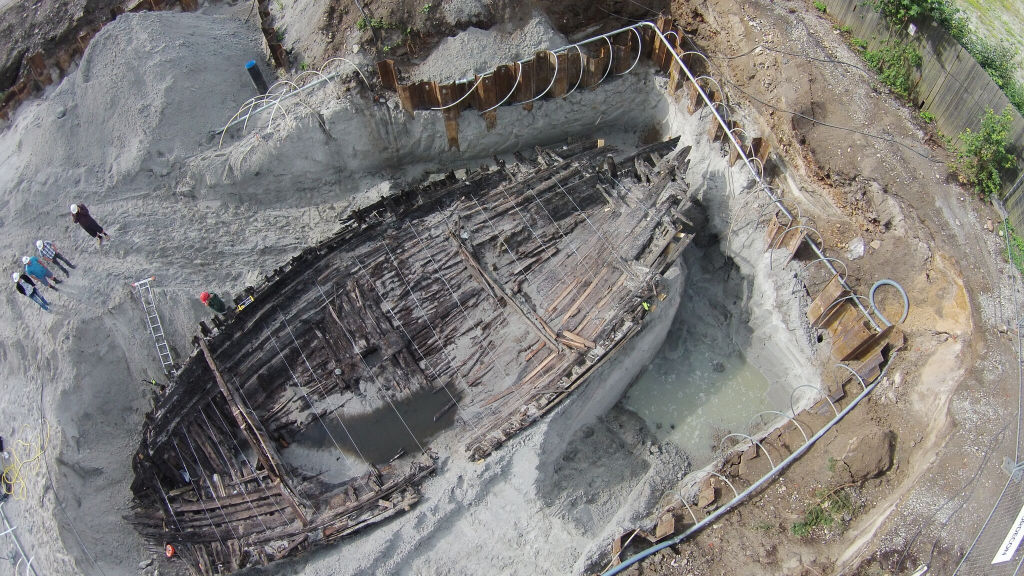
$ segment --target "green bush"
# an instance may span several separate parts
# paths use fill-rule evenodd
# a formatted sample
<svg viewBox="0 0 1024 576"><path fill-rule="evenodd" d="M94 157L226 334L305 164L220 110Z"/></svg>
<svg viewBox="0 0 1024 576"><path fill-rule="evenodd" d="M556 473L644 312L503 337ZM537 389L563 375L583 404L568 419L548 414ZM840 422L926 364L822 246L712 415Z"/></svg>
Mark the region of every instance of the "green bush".
<svg viewBox="0 0 1024 576"><path fill-rule="evenodd" d="M1008 236L1008 241L1009 249L1006 255L1008 261L1012 263L1023 275L1024 273L1024 239L1021 238L1008 221L1004 221L1005 232Z"/></svg>
<svg viewBox="0 0 1024 576"><path fill-rule="evenodd" d="M356 24L357 29L361 31L371 28L380 30L381 29L388 29L396 27L396 24L388 21L383 18L374 18L368 21L365 17L361 17Z"/></svg>
<svg viewBox="0 0 1024 576"><path fill-rule="evenodd" d="M1000 170L1012 168L1016 165L1016 160L1007 150L1008 143L1007 136L1013 120L1008 108L997 116L992 109L988 109L983 117L980 131L976 133L968 129L960 134L960 144L956 152L956 156L951 165L951 169L962 183L969 185L984 199L1000 194L1001 186Z"/></svg>
<svg viewBox="0 0 1024 576"><path fill-rule="evenodd" d="M963 41L964 46L968 51L1003 91L1014 106L1024 114L1024 88L1016 78L1017 60L1019 56L1018 50L1010 45L1002 42L992 42L980 37L974 36Z"/></svg>
<svg viewBox="0 0 1024 576"><path fill-rule="evenodd" d="M818 11L822 13L826 13L827 9L827 7L823 1L821 0L814 0L813 5Z"/></svg>
<svg viewBox="0 0 1024 576"><path fill-rule="evenodd" d="M935 119L934 115L928 111L921 111L918 115L919 118L926 123L933 123Z"/></svg>
<svg viewBox="0 0 1024 576"><path fill-rule="evenodd" d="M865 59L880 75L880 80L903 98L908 98L911 88L910 82L913 70L920 66L922 61L921 54L914 48L905 44L900 44L890 39L876 51L867 51L863 54Z"/></svg>
<svg viewBox="0 0 1024 576"><path fill-rule="evenodd" d="M868 48L868 42L860 38L853 37L850 41L853 46L858 49L863 51Z"/></svg>
<svg viewBox="0 0 1024 576"><path fill-rule="evenodd" d="M842 34L848 34L852 33L852 26L848 25L844 25L839 28L839 29Z"/></svg>
<svg viewBox="0 0 1024 576"><path fill-rule="evenodd" d="M802 537L808 535L813 528L820 526L828 527L836 523L848 520L852 515L854 510L852 499L844 489L827 492L820 490L815 494L818 498L816 503L805 511L805 515L802 521L794 523L791 527L791 532L796 536Z"/></svg>

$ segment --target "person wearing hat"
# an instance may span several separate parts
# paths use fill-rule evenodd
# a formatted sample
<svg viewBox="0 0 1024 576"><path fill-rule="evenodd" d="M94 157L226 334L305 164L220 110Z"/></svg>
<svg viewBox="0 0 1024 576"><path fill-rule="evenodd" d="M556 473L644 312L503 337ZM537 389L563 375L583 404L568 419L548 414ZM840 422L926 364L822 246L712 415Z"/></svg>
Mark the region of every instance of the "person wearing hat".
<svg viewBox="0 0 1024 576"><path fill-rule="evenodd" d="M12 273L12 279L15 283L15 287L18 292L28 297L38 304L46 311L49 311L49 304L43 296L39 293L30 277L24 274Z"/></svg>
<svg viewBox="0 0 1024 576"><path fill-rule="evenodd" d="M73 222L78 224L91 236L98 239L100 247L104 239L109 239L109 235L104 230L92 217L87 208L84 204L71 204L70 209Z"/></svg>
<svg viewBox="0 0 1024 576"><path fill-rule="evenodd" d="M227 308L222 299L215 293L205 292L205 291L200 294L200 300L208 307L218 314L226 314Z"/></svg>
<svg viewBox="0 0 1024 576"><path fill-rule="evenodd" d="M44 260L56 266L69 278L69 271L59 261L63 261L69 268L74 269L75 267L67 258L57 251L55 244L51 241L37 240L36 245L40 255Z"/></svg>
<svg viewBox="0 0 1024 576"><path fill-rule="evenodd" d="M61 281L35 257L25 256L21 259L25 267L25 272L47 287L56 290L56 286L50 284L49 279L53 280L54 284L61 283Z"/></svg>

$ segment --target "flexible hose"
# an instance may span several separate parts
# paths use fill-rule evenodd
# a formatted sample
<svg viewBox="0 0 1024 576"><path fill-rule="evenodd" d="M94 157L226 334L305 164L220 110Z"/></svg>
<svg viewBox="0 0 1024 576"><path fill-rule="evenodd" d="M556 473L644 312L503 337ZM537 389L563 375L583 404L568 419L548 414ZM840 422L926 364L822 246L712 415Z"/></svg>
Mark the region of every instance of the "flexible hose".
<svg viewBox="0 0 1024 576"><path fill-rule="evenodd" d="M33 474L39 467L40 459L48 442L50 431L48 424L44 433L42 429L34 436L32 441L28 442L19 439L14 441L14 446L7 448L9 456L3 468L0 485L4 494L12 497L16 500L26 500L28 493L28 485L24 479L24 476ZM29 456L23 459L20 449L26 449Z"/></svg>
<svg viewBox="0 0 1024 576"><path fill-rule="evenodd" d="M902 324L908 316L910 308L909 299L907 294L900 284L890 279L883 279L874 283L869 292L869 301L876 316L884 323L886 327L892 326L892 324L881 312L875 303L875 293L878 288L882 286L889 286L894 287L898 291L902 298L903 306L903 310L902 315L898 323Z"/></svg>

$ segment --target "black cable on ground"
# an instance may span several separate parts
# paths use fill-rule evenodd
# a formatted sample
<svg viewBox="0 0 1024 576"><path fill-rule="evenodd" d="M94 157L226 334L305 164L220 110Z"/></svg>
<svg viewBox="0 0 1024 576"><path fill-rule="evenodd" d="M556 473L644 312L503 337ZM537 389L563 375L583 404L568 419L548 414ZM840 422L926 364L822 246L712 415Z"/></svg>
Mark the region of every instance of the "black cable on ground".
<svg viewBox="0 0 1024 576"><path fill-rule="evenodd" d="M594 6L603 12L612 16L633 22L638 23L649 22L646 20L640 20L631 18L617 14L605 9L599 5L595 4Z"/></svg>
<svg viewBox="0 0 1024 576"><path fill-rule="evenodd" d="M991 439L981 462L971 478L967 480L957 493L949 498L938 507L934 511L922 524L904 547L897 564L892 568L898 572L906 559L912 546L938 513L946 507L950 502L964 494L967 488L977 480L986 465L997 442L1014 420L1010 420ZM945 527L964 506L969 499L966 496L940 525ZM936 539L931 548L927 565L931 563L935 549L940 539Z"/></svg>
<svg viewBox="0 0 1024 576"><path fill-rule="evenodd" d="M44 450L43 459L46 474L52 488L55 500L68 523L71 527L74 534L81 547L91 561L103 576L106 576L105 572L88 549L60 499L57 493L56 485L50 473L46 456ZM40 434L42 434L44 421L43 410L43 404L45 384L45 379L40 385L39 421L40 429Z"/></svg>
<svg viewBox="0 0 1024 576"><path fill-rule="evenodd" d="M853 128L836 125L813 118L801 113L792 111L766 102L754 96L735 83L723 78L723 82L729 84L751 99L763 105L784 113L790 114L820 125L861 135L900 146L928 161L937 164L944 164L944 161L935 159L892 137L871 133Z"/></svg>
<svg viewBox="0 0 1024 576"><path fill-rule="evenodd" d="M841 126L821 121L798 112L788 110L764 101L751 94L735 83L726 79L725 71L703 50L694 43L687 34L683 34L683 36L694 50L705 58L713 66L718 70L722 82L729 84L751 99L763 105L778 111L802 118L816 124L839 130L847 131L900 146L933 163L944 164L945 162L931 158L908 145L892 137L867 132L853 128ZM729 57L721 57L721 59L736 59L751 53L759 47L792 56L828 63L839 64L856 68L870 74L870 71L848 62L814 57L762 46L758 45L744 53Z"/></svg>
<svg viewBox="0 0 1024 576"><path fill-rule="evenodd" d="M727 60L734 60L746 56L760 48L766 51L773 52L803 59L827 63L845 65L862 71L868 74L873 74L873 70L846 61L827 58L821 58L803 54L791 52L760 44L741 54L733 56L722 56L718 59Z"/></svg>
<svg viewBox="0 0 1024 576"><path fill-rule="evenodd" d="M637 6L645 9L649 12L660 16L663 12L656 11L645 5L638 2L634 0L627 0L631 3Z"/></svg>

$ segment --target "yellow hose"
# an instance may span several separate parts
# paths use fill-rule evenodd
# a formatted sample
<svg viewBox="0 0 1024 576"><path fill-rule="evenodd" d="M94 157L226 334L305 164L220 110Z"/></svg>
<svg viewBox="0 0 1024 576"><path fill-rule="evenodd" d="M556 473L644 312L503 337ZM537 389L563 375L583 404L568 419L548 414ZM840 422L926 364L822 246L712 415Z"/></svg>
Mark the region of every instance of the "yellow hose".
<svg viewBox="0 0 1024 576"><path fill-rule="evenodd" d="M47 421L44 435L40 433L30 435L28 442L18 439L14 440L13 445L6 447L9 457L5 460L0 485L5 495L10 496L17 500L25 500L28 495L28 484L24 477L34 474L38 468L50 435L50 427Z"/></svg>

